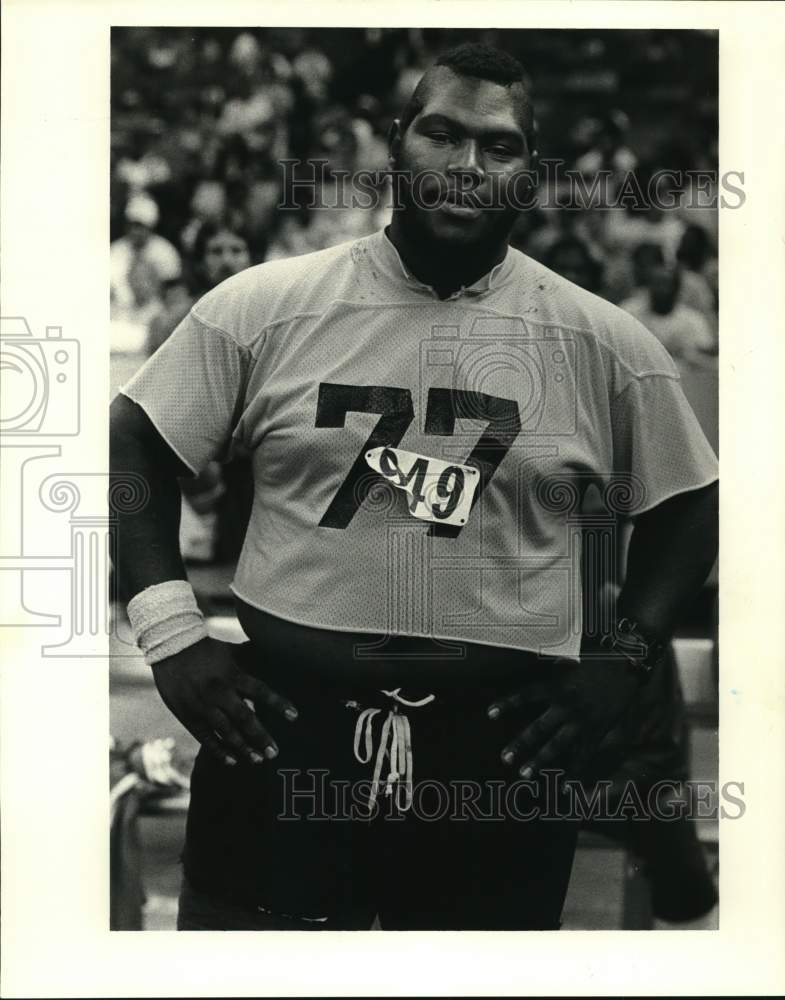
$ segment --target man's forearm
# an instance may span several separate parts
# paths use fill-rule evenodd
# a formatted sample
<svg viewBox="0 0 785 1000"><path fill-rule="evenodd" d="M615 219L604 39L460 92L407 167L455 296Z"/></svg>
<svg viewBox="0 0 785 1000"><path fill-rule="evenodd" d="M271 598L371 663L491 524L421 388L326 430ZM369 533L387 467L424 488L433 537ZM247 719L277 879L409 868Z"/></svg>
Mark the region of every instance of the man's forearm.
<svg viewBox="0 0 785 1000"><path fill-rule="evenodd" d="M697 595L716 559L718 546L718 483L707 487L678 495L639 517L635 523L628 553L626 579L618 600L618 614L636 621L642 632L654 638L668 639L681 617Z"/></svg>
<svg viewBox="0 0 785 1000"><path fill-rule="evenodd" d="M131 473L142 478L149 489L149 499L141 510L131 513L117 512L115 550L117 559L115 570L120 597L126 601L147 587L167 580L187 578L179 546L181 494L177 477L169 462L137 432L127 419L127 400L113 409L111 426L110 473L113 482L119 484L125 475Z"/></svg>

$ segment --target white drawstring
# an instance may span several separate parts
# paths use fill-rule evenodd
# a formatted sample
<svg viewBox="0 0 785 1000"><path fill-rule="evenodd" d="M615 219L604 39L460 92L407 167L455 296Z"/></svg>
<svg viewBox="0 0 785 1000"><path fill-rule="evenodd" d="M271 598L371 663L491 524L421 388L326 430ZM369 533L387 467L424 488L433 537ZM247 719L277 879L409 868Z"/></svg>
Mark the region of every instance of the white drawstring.
<svg viewBox="0 0 785 1000"><path fill-rule="evenodd" d="M398 804L402 811L407 811L411 806L413 799L413 760L410 723L407 716L399 711L396 703L389 711L383 723L375 762L368 807L371 813L377 798L381 773L385 756L389 757L389 772L386 780L385 795L392 796L393 784L404 782L405 796L404 805ZM357 720L354 737L354 754L359 763L369 763L373 754L373 718L383 710L376 708L369 708L360 712ZM407 707L421 707L435 700L435 696L431 694L417 701L411 701L401 697L399 688L391 691L382 690L382 694ZM360 754L360 742L364 743L365 757ZM353 708L355 703L349 703Z"/></svg>

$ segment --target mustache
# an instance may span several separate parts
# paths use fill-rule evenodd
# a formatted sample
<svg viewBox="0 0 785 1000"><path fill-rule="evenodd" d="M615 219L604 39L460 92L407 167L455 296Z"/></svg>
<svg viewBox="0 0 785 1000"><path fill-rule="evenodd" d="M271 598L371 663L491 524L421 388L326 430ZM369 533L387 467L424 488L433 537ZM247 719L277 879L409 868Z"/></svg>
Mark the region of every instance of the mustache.
<svg viewBox="0 0 785 1000"><path fill-rule="evenodd" d="M479 184L470 189L454 188L449 189L444 193L443 201L453 204L470 207L482 208L484 204L488 204L478 195Z"/></svg>
<svg viewBox="0 0 785 1000"><path fill-rule="evenodd" d="M418 208L430 211L435 210L446 204L482 210L503 210L509 207L502 190L497 186L479 184L470 189L459 188L453 185L444 185L424 182L418 185L406 185L399 193L404 203L412 204Z"/></svg>
<svg viewBox="0 0 785 1000"><path fill-rule="evenodd" d="M398 171L398 183L393 186L394 196L421 209L434 210L445 204L488 210L503 210L511 204L509 193L514 179L504 174L488 174L482 178L472 175L447 175L427 170L417 173Z"/></svg>

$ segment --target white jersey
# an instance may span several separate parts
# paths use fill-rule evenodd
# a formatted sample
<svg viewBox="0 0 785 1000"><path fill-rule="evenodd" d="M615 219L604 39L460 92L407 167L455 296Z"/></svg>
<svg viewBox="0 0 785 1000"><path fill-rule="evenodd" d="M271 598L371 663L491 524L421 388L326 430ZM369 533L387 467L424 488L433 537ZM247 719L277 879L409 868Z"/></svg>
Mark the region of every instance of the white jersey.
<svg viewBox="0 0 785 1000"><path fill-rule="evenodd" d="M239 450L252 455L255 489L251 520L233 583L237 597L271 614L310 626L362 632L429 636L577 657L581 637L580 498L590 482L603 489L609 510L637 514L678 493L708 485L717 477L716 458L682 392L674 364L656 338L625 312L568 282L514 249L483 279L444 301L407 273L386 234L382 232L323 251L251 267L204 295L159 351L121 391L145 409L163 437L194 472Z"/></svg>

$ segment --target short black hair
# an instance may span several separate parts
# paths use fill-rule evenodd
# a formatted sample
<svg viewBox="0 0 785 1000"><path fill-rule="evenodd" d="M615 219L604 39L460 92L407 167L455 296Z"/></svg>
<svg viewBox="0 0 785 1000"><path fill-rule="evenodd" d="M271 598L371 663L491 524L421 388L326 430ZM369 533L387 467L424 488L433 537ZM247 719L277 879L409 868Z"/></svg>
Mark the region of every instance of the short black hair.
<svg viewBox="0 0 785 1000"><path fill-rule="evenodd" d="M467 42L453 48L444 53L436 60L435 65L448 67L458 75L467 76L490 81L505 86L524 82L525 76L523 67L519 61L503 50L487 44Z"/></svg>
<svg viewBox="0 0 785 1000"><path fill-rule="evenodd" d="M466 42L452 48L440 55L433 65L446 67L459 76L488 81L508 88L518 84L523 90L522 126L531 151L535 146L535 129L532 108L528 93L528 80L522 64L508 52L486 43ZM423 93L427 86L428 72L421 79L401 115L401 133L405 131L424 106Z"/></svg>

